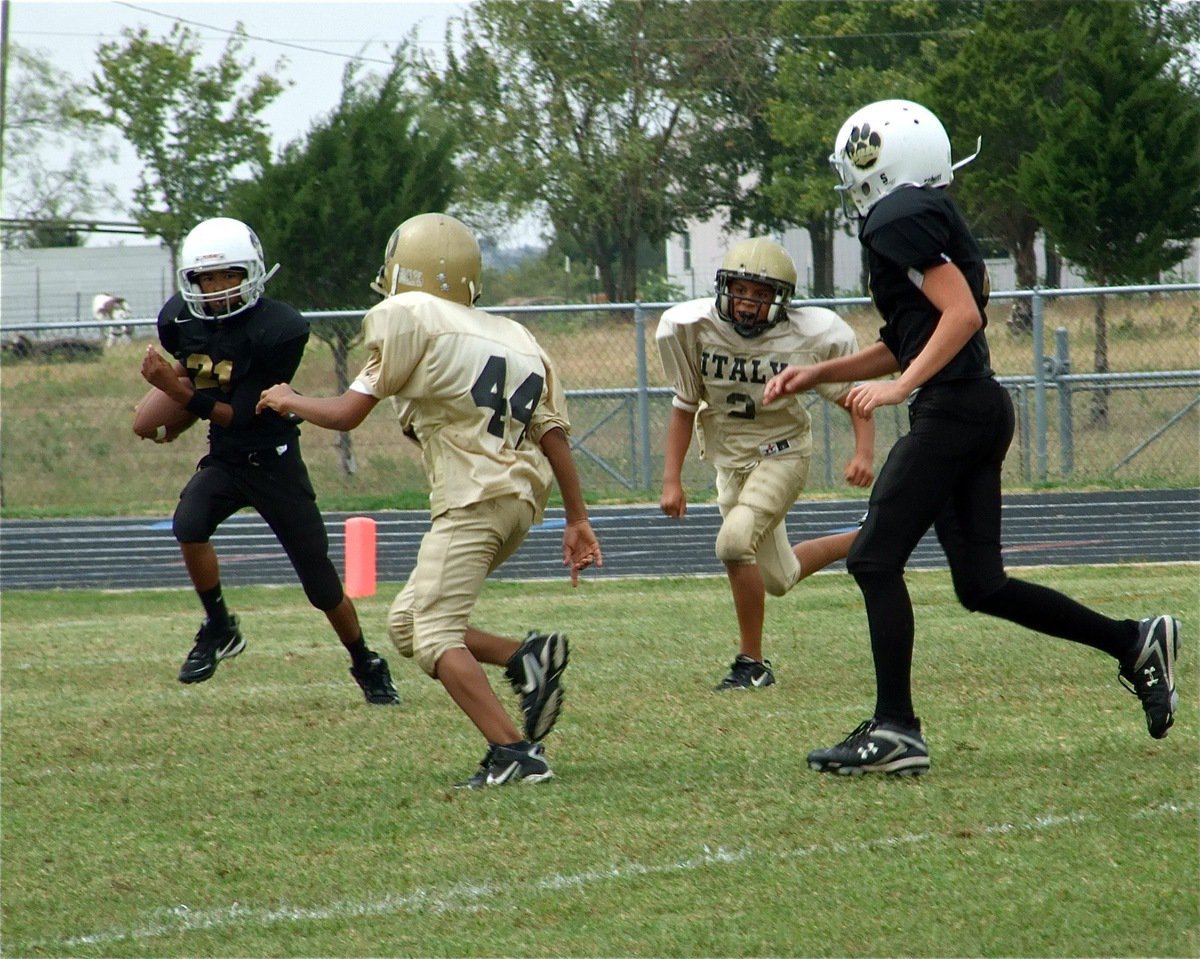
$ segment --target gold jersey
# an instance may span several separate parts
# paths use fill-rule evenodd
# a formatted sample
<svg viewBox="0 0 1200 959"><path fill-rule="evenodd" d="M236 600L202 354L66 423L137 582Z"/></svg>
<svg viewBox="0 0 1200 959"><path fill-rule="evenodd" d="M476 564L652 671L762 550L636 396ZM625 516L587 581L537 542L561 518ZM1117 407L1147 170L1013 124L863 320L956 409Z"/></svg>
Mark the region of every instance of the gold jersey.
<svg viewBox="0 0 1200 959"><path fill-rule="evenodd" d="M716 466L738 469L748 468L767 456L812 453L811 423L804 394L785 395L766 408L761 402L766 381L787 366L806 366L854 353L858 348L854 331L834 312L825 308L804 307L787 310L787 319L755 338L744 338L730 324L719 317L712 297L689 301L670 308L662 315L655 335L665 373L680 401L698 408L695 426L700 456ZM820 384L814 390L832 403L842 399L852 384Z"/></svg>
<svg viewBox="0 0 1200 959"><path fill-rule="evenodd" d="M553 473L539 445L540 437L556 426L569 433L565 395L549 359L528 329L511 319L455 303L421 292L411 291L388 297L364 316L363 331L369 358L351 388L379 399L392 397L402 427L412 429L421 445L424 466L431 486L430 501L433 518L448 510L513 493L533 504L539 521L553 481Z"/></svg>

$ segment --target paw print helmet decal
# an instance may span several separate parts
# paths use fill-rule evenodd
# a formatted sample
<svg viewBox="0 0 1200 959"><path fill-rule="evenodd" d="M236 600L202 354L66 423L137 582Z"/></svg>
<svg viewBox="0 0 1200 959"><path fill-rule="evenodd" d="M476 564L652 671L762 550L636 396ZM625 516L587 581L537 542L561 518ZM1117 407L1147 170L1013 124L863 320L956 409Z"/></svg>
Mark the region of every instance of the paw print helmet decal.
<svg viewBox="0 0 1200 959"><path fill-rule="evenodd" d="M829 161L840 181L836 188L841 195L844 213L850 218L862 218L883 197L904 186L945 187L953 181L953 171L974 160L980 149L965 159L952 164L950 142L943 125L931 111L917 103L905 100L886 100L873 103L857 111L841 126Z"/></svg>

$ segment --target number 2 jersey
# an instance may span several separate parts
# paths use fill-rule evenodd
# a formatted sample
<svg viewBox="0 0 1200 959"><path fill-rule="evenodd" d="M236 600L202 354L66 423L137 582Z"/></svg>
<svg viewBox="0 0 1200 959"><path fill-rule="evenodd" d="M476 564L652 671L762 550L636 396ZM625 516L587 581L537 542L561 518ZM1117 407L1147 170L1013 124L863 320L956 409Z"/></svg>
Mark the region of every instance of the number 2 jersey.
<svg viewBox="0 0 1200 959"><path fill-rule="evenodd" d="M513 493L532 504L540 521L554 475L538 444L541 436L556 426L569 433L565 395L549 359L528 329L511 319L455 303L422 292L411 291L389 297L371 309L363 319L364 342L368 352L368 361L350 388L381 400L392 396L402 428L413 430L421 446L423 461L430 485L431 515Z"/></svg>
<svg viewBox="0 0 1200 959"><path fill-rule="evenodd" d="M679 400L700 406L695 427L701 457L714 465L734 469L750 467L765 457L780 454L811 454L811 423L803 394L784 395L765 408L761 402L766 381L788 366L807 366L857 352L856 334L831 310L813 307L788 309L786 322L778 323L756 338L743 337L717 314L714 298L708 297L673 306L662 315L655 335L665 373ZM827 400L838 401L849 391L850 384L836 383L819 385L814 389Z"/></svg>

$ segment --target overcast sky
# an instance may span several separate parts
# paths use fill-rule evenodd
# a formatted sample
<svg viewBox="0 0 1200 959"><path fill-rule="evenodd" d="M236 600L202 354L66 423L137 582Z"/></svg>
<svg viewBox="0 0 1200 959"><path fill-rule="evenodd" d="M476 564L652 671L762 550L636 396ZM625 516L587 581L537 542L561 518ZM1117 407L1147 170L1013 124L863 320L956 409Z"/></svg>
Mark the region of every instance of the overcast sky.
<svg viewBox="0 0 1200 959"><path fill-rule="evenodd" d="M435 53L442 49L445 23L466 10L470 2L243 2L171 2L98 0L72 3L13 0L8 4L10 42L38 51L58 68L83 82L94 73L97 48L104 42L120 40L122 29L143 26L156 38L166 37L176 22L182 21L199 36L207 62L215 62L239 21L249 38L239 57L255 61L250 73L272 72L291 84L263 114L277 147L306 133L313 120L333 110L340 97L342 71L352 58L362 57L371 71L386 71L392 49L415 29L418 43ZM120 163L97 172L97 179L111 182L127 204L137 179L138 163L127 148ZM138 238L99 235L92 243L141 242ZM128 214L120 209L101 213L99 219L128 220Z"/></svg>

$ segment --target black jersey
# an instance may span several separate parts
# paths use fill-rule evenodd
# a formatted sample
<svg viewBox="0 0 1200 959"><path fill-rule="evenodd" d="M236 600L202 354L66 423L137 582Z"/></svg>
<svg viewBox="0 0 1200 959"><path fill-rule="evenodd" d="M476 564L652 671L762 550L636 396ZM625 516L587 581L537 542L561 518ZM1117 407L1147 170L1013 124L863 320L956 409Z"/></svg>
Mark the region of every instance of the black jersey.
<svg viewBox="0 0 1200 959"><path fill-rule="evenodd" d="M958 266L966 278L986 327L989 280L981 252L960 211L944 189L907 187L894 191L874 205L861 225L860 240L867 252L872 297L885 322L879 337L896 357L902 370L907 368L924 347L941 316L919 289L920 273L936 265L951 262ZM989 349L982 327L943 368L928 380L927 384L992 376Z"/></svg>
<svg viewBox="0 0 1200 959"><path fill-rule="evenodd" d="M196 390L233 407L233 421L227 428L210 421L209 438L211 452L217 456L239 457L248 453L283 446L298 436L296 424L269 409L258 415L254 410L262 391L275 384L290 381L299 366L309 333L308 320L286 303L264 298L238 315L219 321L195 317L177 292L162 308L158 317L158 335L163 347L185 366Z"/></svg>

